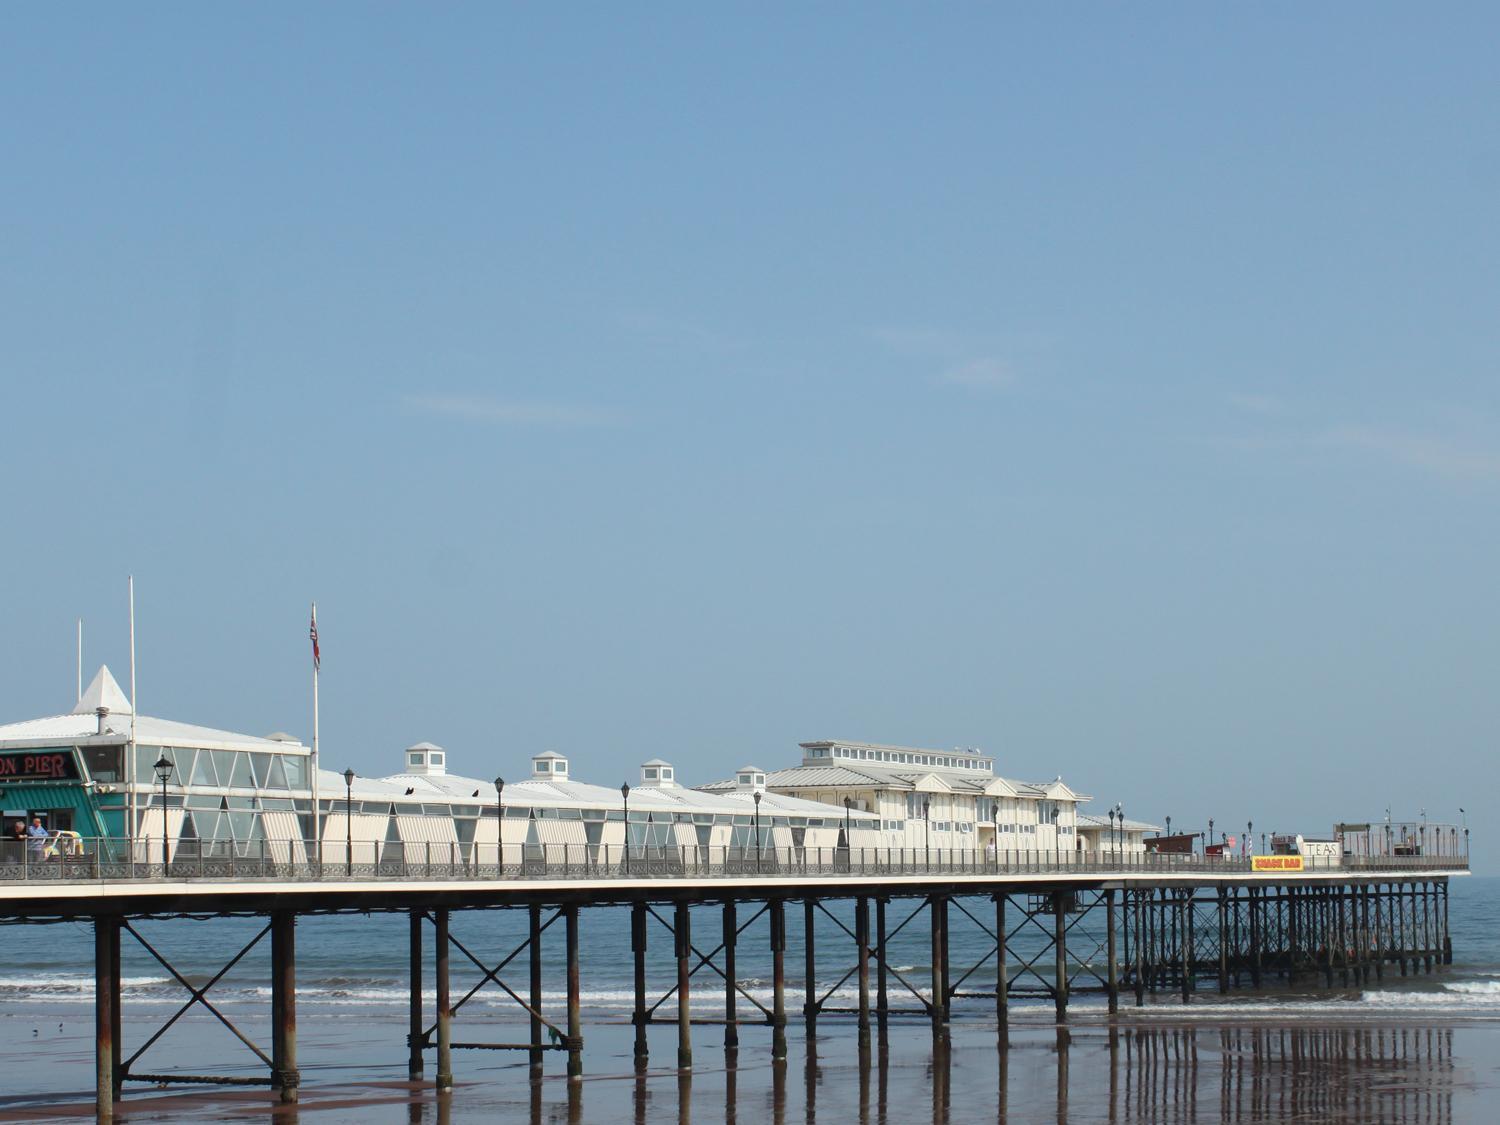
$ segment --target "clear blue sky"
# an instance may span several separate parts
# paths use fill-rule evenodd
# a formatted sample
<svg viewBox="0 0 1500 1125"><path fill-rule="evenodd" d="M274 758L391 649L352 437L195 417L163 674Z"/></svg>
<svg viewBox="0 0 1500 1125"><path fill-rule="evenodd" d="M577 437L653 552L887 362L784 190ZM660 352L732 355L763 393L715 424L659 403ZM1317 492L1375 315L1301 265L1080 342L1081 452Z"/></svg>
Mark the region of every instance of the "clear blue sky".
<svg viewBox="0 0 1500 1125"><path fill-rule="evenodd" d="M88 658L125 670L125 574L137 575L142 710L251 732L310 731L306 603L321 604L325 766L386 773L418 738L445 744L463 773L516 775L544 747L570 753L578 776L615 784L659 754L694 781L793 761L799 739L838 737L990 750L1010 776L1065 779L1144 818L1320 831L1336 818L1447 816L1496 792L1500 460L1498 14L1492 5L881 6L877 4L596 6L9 6L0 58L5 217L0 272L5 500L0 717L13 720L71 705L74 616L86 617Z"/></svg>

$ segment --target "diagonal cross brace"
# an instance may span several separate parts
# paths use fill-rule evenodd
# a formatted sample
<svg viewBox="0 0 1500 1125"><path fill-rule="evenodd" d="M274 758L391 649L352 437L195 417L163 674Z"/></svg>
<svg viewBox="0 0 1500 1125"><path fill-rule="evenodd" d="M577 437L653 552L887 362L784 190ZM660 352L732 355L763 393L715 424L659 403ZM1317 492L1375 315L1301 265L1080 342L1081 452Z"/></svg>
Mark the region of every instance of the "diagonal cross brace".
<svg viewBox="0 0 1500 1125"><path fill-rule="evenodd" d="M457 1004L450 1007L450 1014L455 1012L487 983L492 981L529 1015L533 1016L559 1037L564 1033L541 1012L534 1009L497 975L500 971L530 945L530 936L491 971L458 939L449 931L449 942L469 959L484 975ZM560 908L541 928L539 932L543 932L562 916ZM436 1027L435 1023L423 1033L424 1045L429 1044Z"/></svg>
<svg viewBox="0 0 1500 1125"><path fill-rule="evenodd" d="M722 980L728 982L728 977L712 959L726 947L722 941L707 956L689 942L689 950L700 958L698 962L689 972L689 978L705 967L711 968ZM770 1020L773 1012L736 982L731 982L737 993L750 1002ZM673 984L646 1012L648 1018L677 992L678 985ZM736 935L743 933L751 924L769 909L768 903L736 928ZM675 929L648 904L646 908L648 913L675 936Z"/></svg>
<svg viewBox="0 0 1500 1125"><path fill-rule="evenodd" d="M206 993L226 975L272 928L269 923L201 988L195 988L125 919L122 926L190 993L190 999L176 1012L133 1054L122 1064L120 1078L128 1077L130 1068L141 1055L163 1036L194 1004L201 1004L212 1014L268 1067L273 1065L271 1059L206 998Z"/></svg>

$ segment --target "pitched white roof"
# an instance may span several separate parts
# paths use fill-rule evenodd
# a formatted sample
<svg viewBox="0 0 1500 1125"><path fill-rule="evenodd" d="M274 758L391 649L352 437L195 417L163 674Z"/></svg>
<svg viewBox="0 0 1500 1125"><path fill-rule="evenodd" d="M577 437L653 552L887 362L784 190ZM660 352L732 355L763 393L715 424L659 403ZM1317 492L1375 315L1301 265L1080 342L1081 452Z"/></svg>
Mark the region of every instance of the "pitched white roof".
<svg viewBox="0 0 1500 1125"><path fill-rule="evenodd" d="M89 686L78 700L72 714L94 715L99 707L106 707L111 714L129 714L133 711L131 702L124 693L106 665L101 665Z"/></svg>

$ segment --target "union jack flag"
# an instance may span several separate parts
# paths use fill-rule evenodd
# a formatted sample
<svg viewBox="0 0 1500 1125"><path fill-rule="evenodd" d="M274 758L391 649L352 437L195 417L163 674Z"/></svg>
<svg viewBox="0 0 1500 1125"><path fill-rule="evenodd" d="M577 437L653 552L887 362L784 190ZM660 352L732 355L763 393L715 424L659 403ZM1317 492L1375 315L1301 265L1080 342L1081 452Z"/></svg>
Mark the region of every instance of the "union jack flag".
<svg viewBox="0 0 1500 1125"><path fill-rule="evenodd" d="M315 604L312 609L309 634L311 642L315 671L320 669L320 652L318 631L316 617L316 609Z"/></svg>

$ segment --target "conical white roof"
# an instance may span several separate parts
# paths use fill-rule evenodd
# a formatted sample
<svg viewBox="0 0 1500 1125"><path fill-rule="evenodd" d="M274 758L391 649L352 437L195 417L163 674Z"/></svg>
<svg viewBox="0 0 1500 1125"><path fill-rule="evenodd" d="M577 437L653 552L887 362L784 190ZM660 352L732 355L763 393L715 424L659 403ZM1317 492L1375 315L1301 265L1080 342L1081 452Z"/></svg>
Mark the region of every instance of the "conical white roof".
<svg viewBox="0 0 1500 1125"><path fill-rule="evenodd" d="M124 693L106 665L101 665L100 669L73 709L72 714L94 714L99 707L106 707L111 714L129 714L133 711L131 703Z"/></svg>

